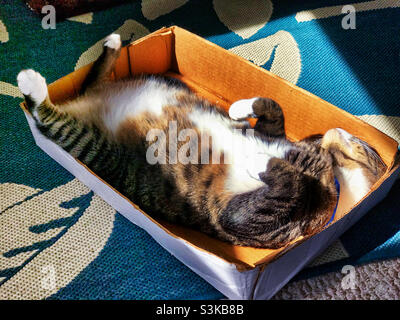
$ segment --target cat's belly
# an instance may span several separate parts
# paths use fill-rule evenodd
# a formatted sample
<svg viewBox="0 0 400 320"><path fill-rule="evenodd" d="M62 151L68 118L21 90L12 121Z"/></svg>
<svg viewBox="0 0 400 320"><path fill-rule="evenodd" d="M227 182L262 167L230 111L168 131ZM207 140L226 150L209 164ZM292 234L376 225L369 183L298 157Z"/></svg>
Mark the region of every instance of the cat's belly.
<svg viewBox="0 0 400 320"><path fill-rule="evenodd" d="M103 113L103 122L108 130L115 134L118 130L121 123L130 118L134 118L144 112L149 112L157 116L161 116L163 111L164 106L176 104L176 96L177 90L160 86L156 83L152 82L146 82L145 84L134 89L129 88L125 88L117 92L108 94L105 98L106 106Z"/></svg>
<svg viewBox="0 0 400 320"><path fill-rule="evenodd" d="M212 137L212 153L224 155L223 160L229 167L225 185L227 191L235 194L249 192L265 185L259 178L259 173L266 171L269 160L275 157L283 159L290 146L276 142L267 143L255 136L251 129L246 136L240 131L236 131L232 128L235 121L218 113L208 112L200 108L188 110L187 117L199 131ZM106 128L115 135L121 126L128 119L133 119L146 111L158 117L163 116L163 107L178 104L176 97L180 90L161 86L154 82L146 82L142 85L134 89L125 88L115 92L109 92L105 97L105 107L102 113L102 120Z"/></svg>

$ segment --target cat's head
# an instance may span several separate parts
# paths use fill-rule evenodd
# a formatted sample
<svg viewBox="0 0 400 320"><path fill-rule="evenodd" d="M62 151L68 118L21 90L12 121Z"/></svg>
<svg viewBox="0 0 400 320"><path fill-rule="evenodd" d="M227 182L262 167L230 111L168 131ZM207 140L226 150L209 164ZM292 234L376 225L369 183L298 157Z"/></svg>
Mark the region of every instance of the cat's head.
<svg viewBox="0 0 400 320"><path fill-rule="evenodd" d="M376 150L363 141L344 130L339 128L335 128L327 131L321 140L321 147L329 152L332 156L334 172L341 185L341 197L339 202L339 206L348 206L344 209L349 209L366 195L374 183L382 176L386 169L386 167Z"/></svg>
<svg viewBox="0 0 400 320"><path fill-rule="evenodd" d="M313 155L314 162L310 162L315 166L306 166L307 170L312 172L311 177L317 177L317 179L310 179L314 184L308 184L314 187L311 192L316 205L317 211L321 213L314 218L310 223L310 227L315 230L320 227L324 217L332 213L329 208L336 204L334 181L334 177L338 180L339 184L340 192L335 218L340 218L340 213L345 213L367 194L372 186L383 174L386 169L385 165L374 148L370 146L365 142L339 128L329 130L323 135L317 135L311 136L297 143L304 150L306 150ZM309 162L295 160L301 164ZM303 150L300 154L306 154ZM324 210L324 204L330 204L325 206ZM317 185L314 181L318 181Z"/></svg>
<svg viewBox="0 0 400 320"><path fill-rule="evenodd" d="M321 141L321 146L331 154L333 158L333 162L335 173L339 174L341 169L345 169L349 171L357 170L361 170L370 185L376 182L382 175L386 169L386 167L376 150L363 141L344 130L339 128L327 130Z"/></svg>

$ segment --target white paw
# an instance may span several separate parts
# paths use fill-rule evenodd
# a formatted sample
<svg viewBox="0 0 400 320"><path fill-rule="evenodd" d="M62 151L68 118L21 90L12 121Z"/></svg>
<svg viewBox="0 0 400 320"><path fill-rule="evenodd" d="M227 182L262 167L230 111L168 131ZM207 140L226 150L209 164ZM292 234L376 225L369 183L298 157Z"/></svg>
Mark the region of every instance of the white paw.
<svg viewBox="0 0 400 320"><path fill-rule="evenodd" d="M112 34L107 37L106 38L104 44L105 47L108 47L112 49L117 50L121 47L121 42L120 35L118 34Z"/></svg>
<svg viewBox="0 0 400 320"><path fill-rule="evenodd" d="M231 105L229 109L229 115L231 119L236 120L243 120L250 117L254 117L253 110L253 105L254 101L258 99L258 97L255 98L238 100Z"/></svg>
<svg viewBox="0 0 400 320"><path fill-rule="evenodd" d="M19 73L17 77L18 86L22 93L26 96L30 98L36 105L40 105L46 98L48 94L47 88L46 81L40 74L31 69L27 70L24 70Z"/></svg>

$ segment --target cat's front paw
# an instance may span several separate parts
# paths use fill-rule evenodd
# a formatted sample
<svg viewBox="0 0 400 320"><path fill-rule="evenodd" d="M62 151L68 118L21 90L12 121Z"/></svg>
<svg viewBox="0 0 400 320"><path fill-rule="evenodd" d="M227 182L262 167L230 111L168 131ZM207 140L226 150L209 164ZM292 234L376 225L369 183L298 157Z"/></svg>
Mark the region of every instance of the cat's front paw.
<svg viewBox="0 0 400 320"><path fill-rule="evenodd" d="M257 98L253 100L252 109L256 116L260 117L263 116L269 121L267 122L283 121L283 113L281 108L277 102L269 98Z"/></svg>
<svg viewBox="0 0 400 320"><path fill-rule="evenodd" d="M235 102L230 106L229 111L229 115L231 119L236 120L243 120L255 116L253 110L253 104L258 98L253 98L249 99L245 99L239 100Z"/></svg>
<svg viewBox="0 0 400 320"><path fill-rule="evenodd" d="M114 50L119 50L121 47L121 39L119 34L112 34L108 36L107 36L104 43L104 47L107 47Z"/></svg>
<svg viewBox="0 0 400 320"><path fill-rule="evenodd" d="M47 88L46 81L39 73L31 69L23 70L18 74L17 79L18 86L21 91L25 97L29 98L35 105L40 105L46 98L48 94Z"/></svg>

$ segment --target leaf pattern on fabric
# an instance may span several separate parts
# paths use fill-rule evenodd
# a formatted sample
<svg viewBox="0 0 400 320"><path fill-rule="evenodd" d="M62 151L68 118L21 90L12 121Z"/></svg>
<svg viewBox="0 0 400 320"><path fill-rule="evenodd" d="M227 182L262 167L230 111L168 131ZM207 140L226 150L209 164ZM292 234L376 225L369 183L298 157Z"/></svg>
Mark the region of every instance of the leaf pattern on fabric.
<svg viewBox="0 0 400 320"><path fill-rule="evenodd" d="M230 51L246 59L251 61L257 65L262 66L267 63L270 59L273 59L271 66L270 71L284 79L296 84L299 78L301 71L301 55L297 43L290 33L286 31L281 30L274 34L274 35L241 45L231 48Z"/></svg>
<svg viewBox="0 0 400 320"><path fill-rule="evenodd" d="M45 191L24 185L12 183L6 183L0 184L0 233L1 237L0 246L0 273L4 281L0 287L0 299L43 299L55 293L69 283L96 258L105 245L112 232L116 211L98 196L92 194L90 190L75 178L67 183L49 191ZM42 281L46 275L42 271L49 267L54 268L55 276L55 287L50 289L42 285ZM86 201L76 201L84 197L88 198L89 203L85 205ZM8 270L9 277L4 277Z"/></svg>
<svg viewBox="0 0 400 320"><path fill-rule="evenodd" d="M377 115L360 115L362 116L357 116L357 117L371 125L375 127L379 130L396 140L400 145L400 117L395 116Z"/></svg>
<svg viewBox="0 0 400 320"><path fill-rule="evenodd" d="M76 22L87 24L91 24L93 21L93 12L89 12L89 13L84 14L68 18L67 20L71 21Z"/></svg>
<svg viewBox="0 0 400 320"><path fill-rule="evenodd" d="M142 0L141 4L142 8L142 12L143 16L149 20L154 20L160 16L167 14L182 6L188 2L188 0Z"/></svg>
<svg viewBox="0 0 400 320"><path fill-rule="evenodd" d="M269 0L254 0L246 1L245 4L240 0L232 0L228 2L224 0L214 0L213 3L215 12L216 12L221 22L232 31L244 39L249 38L265 26L270 19L273 11L273 3Z"/></svg>
<svg viewBox="0 0 400 320"><path fill-rule="evenodd" d="M9 34L6 27L4 23L0 20L0 41L1 43L5 43L9 41Z"/></svg>
<svg viewBox="0 0 400 320"><path fill-rule="evenodd" d="M109 33L115 33L120 34L122 41L133 41L138 39L150 33L148 29L138 22L134 20L128 19L130 20L126 20L122 26L113 32ZM76 64L74 69L76 70L96 60L100 55L102 51L103 47L104 38L97 42L82 54L78 60Z"/></svg>
<svg viewBox="0 0 400 320"><path fill-rule="evenodd" d="M0 94L3 95L7 95L7 96L23 98L23 96L18 87L6 82L0 81Z"/></svg>

